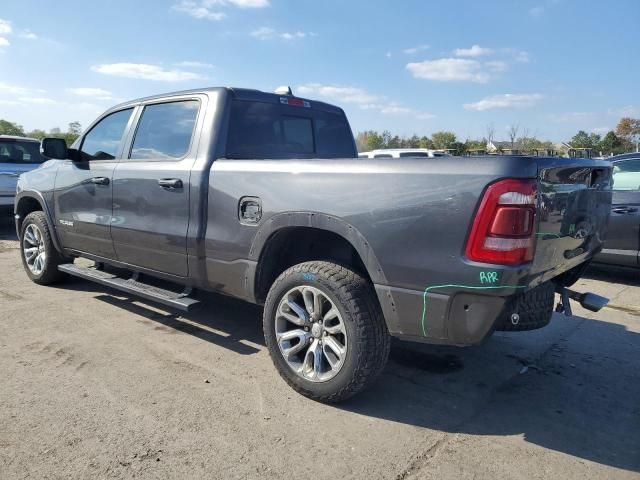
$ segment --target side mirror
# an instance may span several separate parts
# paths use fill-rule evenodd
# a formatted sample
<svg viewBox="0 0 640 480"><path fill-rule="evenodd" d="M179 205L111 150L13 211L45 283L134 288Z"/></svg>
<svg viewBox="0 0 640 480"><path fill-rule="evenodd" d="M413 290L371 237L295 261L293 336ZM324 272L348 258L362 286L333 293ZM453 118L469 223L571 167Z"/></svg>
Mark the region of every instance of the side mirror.
<svg viewBox="0 0 640 480"><path fill-rule="evenodd" d="M48 158L57 159L65 159L69 158L69 152L65 140L61 138L57 138L47 137L42 140L40 148L41 154Z"/></svg>

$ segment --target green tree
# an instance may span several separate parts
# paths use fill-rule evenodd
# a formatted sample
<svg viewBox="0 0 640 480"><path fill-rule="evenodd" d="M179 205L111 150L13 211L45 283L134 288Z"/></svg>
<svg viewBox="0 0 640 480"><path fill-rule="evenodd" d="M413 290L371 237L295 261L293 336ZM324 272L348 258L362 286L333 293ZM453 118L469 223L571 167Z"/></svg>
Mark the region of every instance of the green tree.
<svg viewBox="0 0 640 480"><path fill-rule="evenodd" d="M25 136L25 133L23 127L15 123L9 122L10 121L0 119L0 134L6 135L21 136Z"/></svg>
<svg viewBox="0 0 640 480"><path fill-rule="evenodd" d="M427 136L422 136L419 141L419 148L431 149L435 148L432 140Z"/></svg>
<svg viewBox="0 0 640 480"><path fill-rule="evenodd" d="M31 131L26 134L27 137L34 138L40 140L41 140L47 136L47 134L44 130L38 129L34 129L36 130Z"/></svg>
<svg viewBox="0 0 640 480"><path fill-rule="evenodd" d="M431 138L434 146L437 149L445 149L454 148L454 144L456 143L456 136L453 132L445 131L441 131L433 133Z"/></svg>
<svg viewBox="0 0 640 480"><path fill-rule="evenodd" d="M606 155L623 153L625 151L625 147L624 143L622 139L618 137L614 131L609 131L597 146L597 150L603 154Z"/></svg>
<svg viewBox="0 0 640 480"><path fill-rule="evenodd" d="M572 147L577 148L589 148L596 149L601 140L600 135L593 133L589 134L582 130L580 130L577 134L573 136L570 142L569 142Z"/></svg>

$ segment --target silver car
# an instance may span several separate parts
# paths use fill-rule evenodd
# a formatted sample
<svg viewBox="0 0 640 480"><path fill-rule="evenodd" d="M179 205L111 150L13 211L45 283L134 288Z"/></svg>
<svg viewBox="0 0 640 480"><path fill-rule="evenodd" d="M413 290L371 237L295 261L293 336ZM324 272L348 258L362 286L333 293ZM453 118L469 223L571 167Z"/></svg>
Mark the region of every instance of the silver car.
<svg viewBox="0 0 640 480"><path fill-rule="evenodd" d="M16 192L16 185L18 178L21 174L34 169L47 159L40 154L40 143L37 139L14 136L0 135L0 210L5 211L12 211Z"/></svg>

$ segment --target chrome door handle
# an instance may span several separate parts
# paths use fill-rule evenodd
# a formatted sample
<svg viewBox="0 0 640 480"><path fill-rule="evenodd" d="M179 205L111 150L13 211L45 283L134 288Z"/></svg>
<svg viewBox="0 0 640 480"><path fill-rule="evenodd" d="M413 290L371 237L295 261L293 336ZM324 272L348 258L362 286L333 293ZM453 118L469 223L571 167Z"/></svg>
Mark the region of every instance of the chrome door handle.
<svg viewBox="0 0 640 480"><path fill-rule="evenodd" d="M110 181L108 177L94 177L90 179L90 182L97 185L109 185Z"/></svg>
<svg viewBox="0 0 640 480"><path fill-rule="evenodd" d="M183 183L181 179L171 178L163 178L165 179L160 179L159 178L158 183L161 187L171 189L178 189L183 187Z"/></svg>

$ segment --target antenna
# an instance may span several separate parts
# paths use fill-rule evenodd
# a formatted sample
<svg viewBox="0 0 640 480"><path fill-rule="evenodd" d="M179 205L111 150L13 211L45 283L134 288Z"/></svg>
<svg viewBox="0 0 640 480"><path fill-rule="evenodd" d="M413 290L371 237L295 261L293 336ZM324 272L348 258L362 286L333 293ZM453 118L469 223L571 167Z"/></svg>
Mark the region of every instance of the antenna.
<svg viewBox="0 0 640 480"><path fill-rule="evenodd" d="M293 94L292 90L290 86L281 86L277 88L276 88L274 93L277 94L282 95L293 96Z"/></svg>

